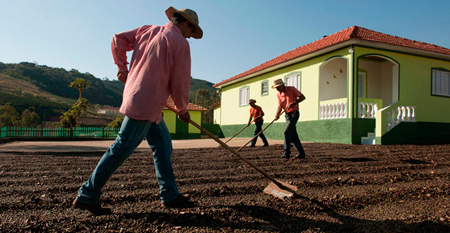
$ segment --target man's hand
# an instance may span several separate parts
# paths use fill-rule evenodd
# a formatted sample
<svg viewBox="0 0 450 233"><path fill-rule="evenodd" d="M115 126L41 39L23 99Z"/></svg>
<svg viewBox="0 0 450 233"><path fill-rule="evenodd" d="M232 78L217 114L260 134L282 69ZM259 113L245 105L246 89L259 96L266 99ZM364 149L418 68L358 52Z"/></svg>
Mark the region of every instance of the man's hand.
<svg viewBox="0 0 450 233"><path fill-rule="evenodd" d="M291 108L296 105L294 104L297 104L297 101L295 101L287 105L287 109Z"/></svg>
<svg viewBox="0 0 450 233"><path fill-rule="evenodd" d="M179 119L185 123L189 123L190 119L190 115L188 111L186 111L186 113L179 115L178 116Z"/></svg>
<svg viewBox="0 0 450 233"><path fill-rule="evenodd" d="M122 83L126 83L128 74L128 71L118 71L117 76L117 77Z"/></svg>
<svg viewBox="0 0 450 233"><path fill-rule="evenodd" d="M274 119L274 120L278 120L279 119L279 115L276 115Z"/></svg>

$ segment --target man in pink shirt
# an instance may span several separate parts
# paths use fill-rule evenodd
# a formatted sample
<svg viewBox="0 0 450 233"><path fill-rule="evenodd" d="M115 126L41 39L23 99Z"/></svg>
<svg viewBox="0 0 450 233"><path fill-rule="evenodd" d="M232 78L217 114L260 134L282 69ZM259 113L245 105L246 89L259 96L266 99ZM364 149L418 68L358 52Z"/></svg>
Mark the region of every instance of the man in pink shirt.
<svg viewBox="0 0 450 233"><path fill-rule="evenodd" d="M187 108L191 77L191 63L189 42L185 39L192 37L198 39L202 38L203 32L199 26L198 17L195 11L188 9L177 10L170 6L165 12L170 22L162 26L148 25L114 35L111 46L114 61L118 68L117 78L125 84L120 112L125 115L120 131L115 141L102 157L91 176L81 187L73 204L75 208L87 210L96 215L105 215L111 213L111 209L101 207L100 202L101 189L109 178L115 171L134 151L145 137L153 153L156 176L159 184L161 201L164 206L176 208L191 207L195 204L187 197L179 193L172 167L171 157L172 153L172 144L170 134L162 118L162 110L170 94L173 98L177 111L178 116L183 122L188 123L190 118ZM127 51L133 51L128 70Z"/></svg>
<svg viewBox="0 0 450 233"><path fill-rule="evenodd" d="M299 103L305 100L305 96L298 90L294 87L285 86L284 82L280 79L276 79L272 88L277 88L278 107L276 113L275 119L278 120L280 114L283 108L285 110L286 126L284 132L285 139L284 140L284 152L282 158L290 159L291 150L290 152L291 143L293 143L295 148L299 153L293 158L305 158L305 152L300 141L296 128L296 124L300 116L299 111L298 103Z"/></svg>

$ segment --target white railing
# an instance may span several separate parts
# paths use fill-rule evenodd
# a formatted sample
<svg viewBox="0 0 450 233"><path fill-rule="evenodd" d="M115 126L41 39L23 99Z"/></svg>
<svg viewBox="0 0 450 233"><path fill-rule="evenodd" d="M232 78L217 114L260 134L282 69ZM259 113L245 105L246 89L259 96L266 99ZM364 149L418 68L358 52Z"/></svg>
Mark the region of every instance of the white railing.
<svg viewBox="0 0 450 233"><path fill-rule="evenodd" d="M378 108L377 103L365 102L359 102L358 110L359 116L359 118L364 118L375 119L376 117L376 113L378 110Z"/></svg>
<svg viewBox="0 0 450 233"><path fill-rule="evenodd" d="M416 122L416 106L411 106L401 105L396 107L395 107L386 113L386 132L390 131L393 128L397 125L402 122Z"/></svg>
<svg viewBox="0 0 450 233"><path fill-rule="evenodd" d="M347 118L347 103L345 102L341 102L343 103L335 103L320 105L320 114L319 119L332 119Z"/></svg>

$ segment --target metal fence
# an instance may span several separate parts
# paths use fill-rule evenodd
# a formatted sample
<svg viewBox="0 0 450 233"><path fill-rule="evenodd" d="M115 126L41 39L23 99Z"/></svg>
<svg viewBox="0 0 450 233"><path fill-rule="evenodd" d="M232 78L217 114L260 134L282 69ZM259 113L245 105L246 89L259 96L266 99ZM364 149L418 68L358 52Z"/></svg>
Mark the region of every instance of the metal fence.
<svg viewBox="0 0 450 233"><path fill-rule="evenodd" d="M90 127L75 127L71 129L69 128L34 128L11 126L6 126L1 129L0 138L85 138L108 139L115 139L120 129L121 128L112 128Z"/></svg>

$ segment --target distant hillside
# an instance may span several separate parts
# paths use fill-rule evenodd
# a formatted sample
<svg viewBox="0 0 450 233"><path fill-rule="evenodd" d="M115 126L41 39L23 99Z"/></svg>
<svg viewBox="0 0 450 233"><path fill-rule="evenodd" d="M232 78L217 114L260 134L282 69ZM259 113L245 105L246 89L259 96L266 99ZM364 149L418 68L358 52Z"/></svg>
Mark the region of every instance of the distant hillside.
<svg viewBox="0 0 450 233"><path fill-rule="evenodd" d="M114 106L119 106L122 98L121 91L123 88L123 84L118 81L101 80L88 73L81 73L74 69L68 71L61 68L54 68L43 65L37 65L33 63L24 62L17 64L8 64L0 63L0 73L7 75L13 78L33 84L40 90L51 94L57 96L76 100L78 97L78 89L67 86L77 78L81 78L92 83L92 86L88 87L83 93L83 96L88 99L91 103Z"/></svg>
<svg viewBox="0 0 450 233"><path fill-rule="evenodd" d="M189 96L189 100L190 102L194 102L194 100L195 92L199 89L204 89L208 90L211 96L212 96L216 89L212 87L213 85L213 83L203 80L192 78L191 81L191 86Z"/></svg>
<svg viewBox="0 0 450 233"><path fill-rule="evenodd" d="M78 89L67 86L77 78L81 78L92 83L83 93L83 97L87 98L92 104L106 105L115 107L119 107L122 101L122 93L124 85L118 80L111 81L106 79L100 79L88 73L81 73L77 70L73 69L69 71L61 68L54 68L27 62L23 62L18 64L8 64L0 62L0 105L9 104L14 107L20 112L27 108L31 108L37 112L41 117L46 118L52 115L59 115L70 107L78 97ZM207 89L211 95L214 93L213 83L193 78L191 82L191 90L189 96L191 103L194 99L194 95L197 89Z"/></svg>

